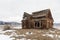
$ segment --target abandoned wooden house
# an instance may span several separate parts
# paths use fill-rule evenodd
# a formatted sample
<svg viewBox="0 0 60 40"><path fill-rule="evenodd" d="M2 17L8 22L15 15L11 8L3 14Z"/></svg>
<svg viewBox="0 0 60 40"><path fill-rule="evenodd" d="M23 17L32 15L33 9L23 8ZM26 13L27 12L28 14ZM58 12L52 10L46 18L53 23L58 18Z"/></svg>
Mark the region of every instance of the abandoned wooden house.
<svg viewBox="0 0 60 40"><path fill-rule="evenodd" d="M25 29L34 29L32 28L37 29L42 29L49 28L53 28L53 21L54 21L52 17L50 9L46 9L44 10L31 13L33 14L29 14L25 12L24 13L22 23L22 28Z"/></svg>

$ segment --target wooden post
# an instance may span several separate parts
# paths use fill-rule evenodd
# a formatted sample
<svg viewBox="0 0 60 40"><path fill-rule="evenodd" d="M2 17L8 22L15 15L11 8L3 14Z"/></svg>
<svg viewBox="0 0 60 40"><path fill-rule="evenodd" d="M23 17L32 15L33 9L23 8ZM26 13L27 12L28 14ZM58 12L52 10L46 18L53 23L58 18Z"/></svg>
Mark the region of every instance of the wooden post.
<svg viewBox="0 0 60 40"><path fill-rule="evenodd" d="M35 22L33 22L33 25L35 29Z"/></svg>

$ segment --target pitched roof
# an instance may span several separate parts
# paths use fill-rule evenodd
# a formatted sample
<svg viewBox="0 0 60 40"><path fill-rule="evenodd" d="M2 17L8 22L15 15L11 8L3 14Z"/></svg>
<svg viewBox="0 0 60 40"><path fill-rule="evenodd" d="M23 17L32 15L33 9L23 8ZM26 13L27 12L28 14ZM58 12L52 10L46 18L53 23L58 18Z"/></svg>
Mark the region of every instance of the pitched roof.
<svg viewBox="0 0 60 40"><path fill-rule="evenodd" d="M32 15L34 17L39 17L46 16L50 11L50 9L45 9L45 10L33 12Z"/></svg>
<svg viewBox="0 0 60 40"><path fill-rule="evenodd" d="M44 17L42 16L46 17L46 16L50 18L51 19L53 19L53 17L52 17L50 9L46 9L41 11L32 12L32 15L28 14L29 13L24 12L24 17L22 18L27 17Z"/></svg>
<svg viewBox="0 0 60 40"><path fill-rule="evenodd" d="M35 15L41 14L39 15L45 14L49 14L47 13L51 10L49 9L45 9L45 10L33 12L32 13L33 15L37 14Z"/></svg>
<svg viewBox="0 0 60 40"><path fill-rule="evenodd" d="M22 16L27 17L29 17L31 15L29 14L25 12L24 11L24 15Z"/></svg>

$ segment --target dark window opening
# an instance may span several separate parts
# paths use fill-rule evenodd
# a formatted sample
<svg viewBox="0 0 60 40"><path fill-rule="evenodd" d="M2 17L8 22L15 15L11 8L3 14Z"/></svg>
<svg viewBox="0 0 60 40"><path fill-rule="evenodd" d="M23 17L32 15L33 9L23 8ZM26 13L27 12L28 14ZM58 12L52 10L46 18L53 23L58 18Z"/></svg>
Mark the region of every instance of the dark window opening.
<svg viewBox="0 0 60 40"><path fill-rule="evenodd" d="M35 21L35 27L39 27L39 22L37 21Z"/></svg>

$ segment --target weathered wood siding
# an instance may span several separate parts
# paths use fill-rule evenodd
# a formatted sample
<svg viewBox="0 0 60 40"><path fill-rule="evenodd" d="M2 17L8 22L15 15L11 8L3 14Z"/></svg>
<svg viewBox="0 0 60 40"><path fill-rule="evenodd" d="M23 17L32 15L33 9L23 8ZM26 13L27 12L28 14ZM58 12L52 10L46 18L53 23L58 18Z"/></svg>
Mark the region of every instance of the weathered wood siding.
<svg viewBox="0 0 60 40"><path fill-rule="evenodd" d="M49 10L44 10L36 12L33 12L32 15L30 15L25 12L23 17L22 24L22 28L29 29L33 28L36 29L44 29L49 28L53 28L53 20L50 10L48 9Z"/></svg>

